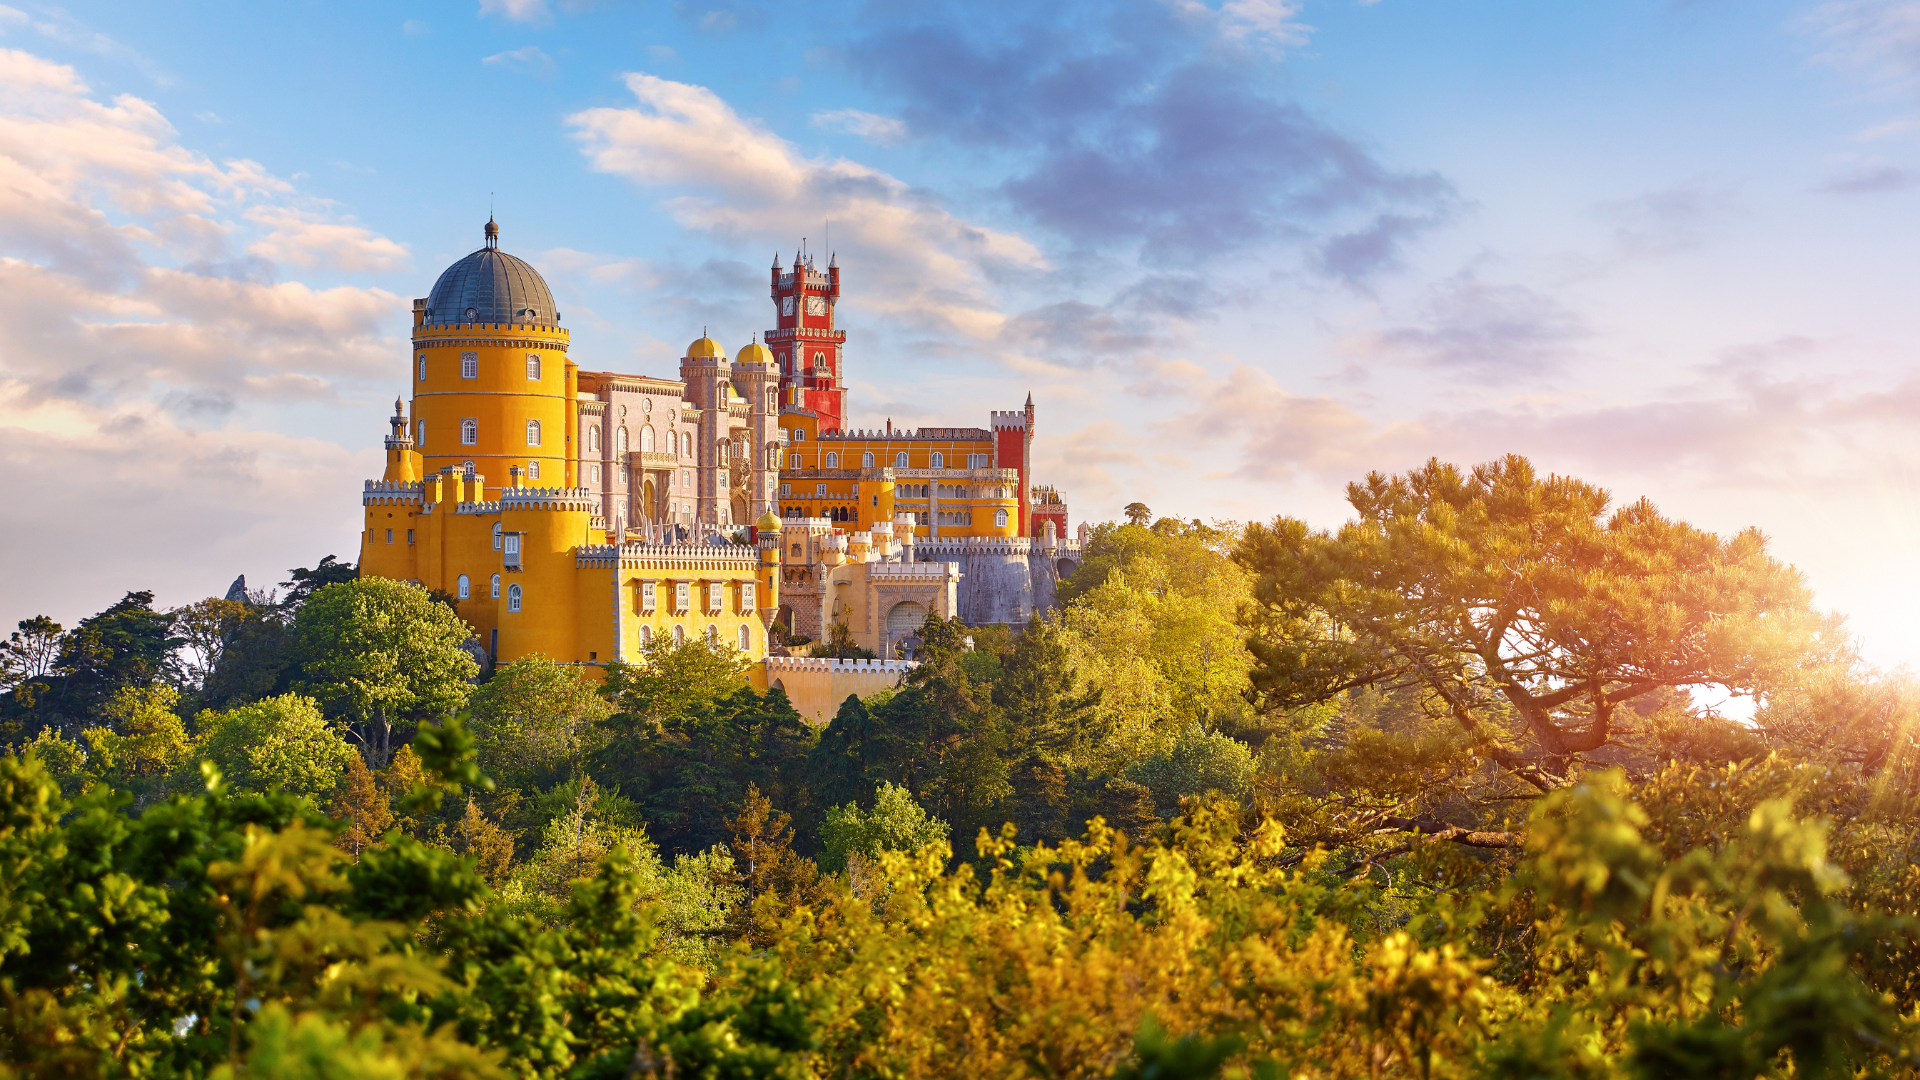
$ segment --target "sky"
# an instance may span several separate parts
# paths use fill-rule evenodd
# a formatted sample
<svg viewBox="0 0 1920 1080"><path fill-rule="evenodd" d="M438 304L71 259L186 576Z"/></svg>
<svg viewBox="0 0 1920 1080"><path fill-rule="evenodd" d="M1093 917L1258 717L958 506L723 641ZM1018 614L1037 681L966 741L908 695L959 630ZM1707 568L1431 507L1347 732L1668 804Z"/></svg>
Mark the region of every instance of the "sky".
<svg viewBox="0 0 1920 1080"><path fill-rule="evenodd" d="M68 624L140 588L168 607L224 592L237 573L264 587L330 553L356 559L360 483L380 474L384 419L407 384L409 305L498 218L502 245L547 276L582 368L666 375L703 327L733 350L774 323L765 268L801 248L839 257L853 425L985 425L988 411L1037 402L1036 480L1062 488L1075 522L1110 520L1130 501L1185 519L1345 521L1347 482L1440 459L1467 465L1514 452L1715 532L1758 527L1882 667L1920 659L1920 368L1920 3L1912 0L1624 0L1598 5L1491 0L1112 0L1100 4L514 0L389 3L144 3L0 7L0 627L42 612Z"/></svg>

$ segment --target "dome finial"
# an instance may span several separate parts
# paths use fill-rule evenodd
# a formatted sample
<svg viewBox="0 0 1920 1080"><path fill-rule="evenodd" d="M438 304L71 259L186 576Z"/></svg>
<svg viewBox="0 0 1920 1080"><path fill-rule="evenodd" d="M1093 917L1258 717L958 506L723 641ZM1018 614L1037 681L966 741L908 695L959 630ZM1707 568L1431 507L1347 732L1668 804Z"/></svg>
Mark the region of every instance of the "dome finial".
<svg viewBox="0 0 1920 1080"><path fill-rule="evenodd" d="M489 219L484 228L485 246L490 249L498 249L498 227L490 213Z"/></svg>

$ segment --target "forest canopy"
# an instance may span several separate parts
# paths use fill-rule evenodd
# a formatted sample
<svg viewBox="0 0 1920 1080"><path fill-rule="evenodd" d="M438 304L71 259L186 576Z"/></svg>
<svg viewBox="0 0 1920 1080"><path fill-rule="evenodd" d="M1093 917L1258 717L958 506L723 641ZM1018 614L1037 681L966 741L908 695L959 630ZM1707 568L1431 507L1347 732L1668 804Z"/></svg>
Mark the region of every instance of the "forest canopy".
<svg viewBox="0 0 1920 1080"><path fill-rule="evenodd" d="M918 665L898 684L809 727L780 693L753 690L733 650L659 640L603 676L534 655L481 673L465 651L456 603L325 560L272 593L163 611L138 592L73 629L29 619L3 648L12 753L0 758L0 1076L901 1077L1495 1077L1916 1075L1920 1068L1915 686L1856 662L1839 624L1752 531L1724 538L1513 457L1463 470L1440 463L1351 485L1352 520L1339 529L1155 519L1143 504L1092 530L1058 608L1022 628L927 620ZM1752 706L1736 718L1698 704L1728 694Z"/></svg>

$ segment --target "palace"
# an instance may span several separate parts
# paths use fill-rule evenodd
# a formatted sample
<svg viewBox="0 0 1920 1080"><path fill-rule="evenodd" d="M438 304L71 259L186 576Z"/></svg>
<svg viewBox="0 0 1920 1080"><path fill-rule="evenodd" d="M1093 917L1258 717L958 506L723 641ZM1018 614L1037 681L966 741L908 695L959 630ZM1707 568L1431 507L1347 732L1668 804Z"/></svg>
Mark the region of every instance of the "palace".
<svg viewBox="0 0 1920 1080"><path fill-rule="evenodd" d="M582 369L545 280L530 264L498 249L498 227L489 219L483 247L450 266L413 308L410 406L397 400L386 443L386 474L363 491L362 573L418 582L453 595L487 663L534 654L595 667L631 658L652 637L701 635L749 654L758 684L819 683L808 705L897 680L899 644L930 612L1019 625L1052 602L1054 584L1079 556L1059 493L1031 482L1035 407L991 414L986 427L848 429L843 332L834 326L842 272L797 252L790 271L775 258L769 280L776 325L729 357L703 332L679 361L678 379ZM836 622L889 662L876 665L789 657L768 642L773 625L820 640Z"/></svg>

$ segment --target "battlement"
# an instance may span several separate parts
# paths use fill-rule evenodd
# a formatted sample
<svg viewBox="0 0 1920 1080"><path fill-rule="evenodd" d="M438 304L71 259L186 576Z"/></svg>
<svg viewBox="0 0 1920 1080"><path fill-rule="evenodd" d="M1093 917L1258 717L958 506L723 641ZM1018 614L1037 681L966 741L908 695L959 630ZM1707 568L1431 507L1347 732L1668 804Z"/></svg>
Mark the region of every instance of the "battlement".
<svg viewBox="0 0 1920 1080"><path fill-rule="evenodd" d="M423 505L423 483L419 481L379 481L367 480L363 492L363 506L408 504Z"/></svg>
<svg viewBox="0 0 1920 1080"><path fill-rule="evenodd" d="M695 544L628 543L617 545L582 545L574 550L578 568L678 570L693 575L721 573L731 576L756 576L759 568L758 549Z"/></svg>
<svg viewBox="0 0 1920 1080"><path fill-rule="evenodd" d="M500 509L593 512L598 506L598 500L588 488L543 488L509 487L501 490Z"/></svg>
<svg viewBox="0 0 1920 1080"><path fill-rule="evenodd" d="M501 510L501 503L497 501L480 501L478 502L463 502L456 505L454 513L479 515L498 514Z"/></svg>
<svg viewBox="0 0 1920 1080"><path fill-rule="evenodd" d="M923 581L958 580L961 575L959 564L948 562L877 562L865 564L870 580Z"/></svg>
<svg viewBox="0 0 1920 1080"><path fill-rule="evenodd" d="M884 673L903 674L918 667L919 663L915 661L869 659L865 660L826 658L769 656L765 661L769 674L812 672L839 674L852 673Z"/></svg>
<svg viewBox="0 0 1920 1080"><path fill-rule="evenodd" d="M987 440L992 437L991 432L981 428L942 428L926 427L914 429L852 429L823 433L818 436L819 441L889 441L894 442L972 440Z"/></svg>
<svg viewBox="0 0 1920 1080"><path fill-rule="evenodd" d="M996 411L990 412L990 425L995 431L1004 430L1026 430L1026 418L1023 411Z"/></svg>

